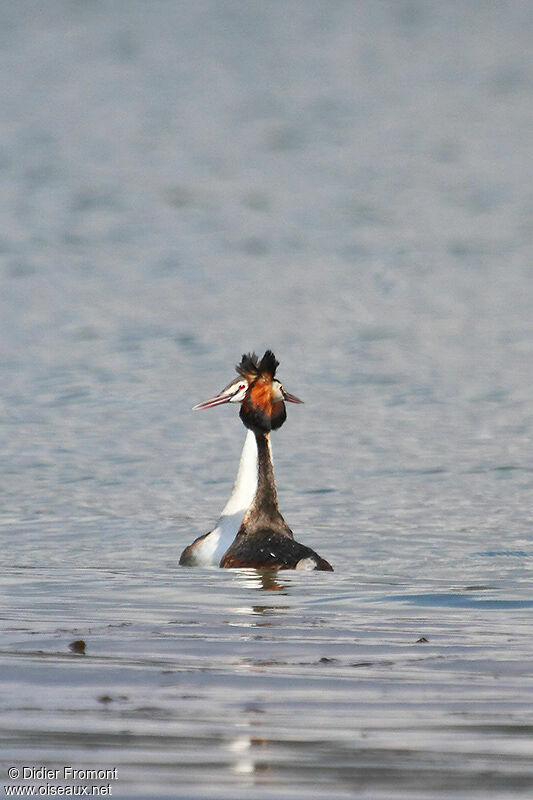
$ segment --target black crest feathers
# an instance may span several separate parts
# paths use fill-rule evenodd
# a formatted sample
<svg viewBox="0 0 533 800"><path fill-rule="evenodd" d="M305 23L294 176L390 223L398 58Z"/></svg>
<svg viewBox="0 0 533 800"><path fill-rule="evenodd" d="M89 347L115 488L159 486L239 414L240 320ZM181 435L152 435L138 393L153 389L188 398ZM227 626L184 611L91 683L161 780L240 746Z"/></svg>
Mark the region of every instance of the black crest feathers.
<svg viewBox="0 0 533 800"><path fill-rule="evenodd" d="M265 374L272 378L275 376L276 370L279 365L279 361L276 358L274 354L271 350L267 350L263 356L259 365L259 370L260 374Z"/></svg>
<svg viewBox="0 0 533 800"><path fill-rule="evenodd" d="M237 373L251 382L260 375L267 375L273 379L279 363L274 354L271 350L266 350L260 361L255 352L242 355L241 362L236 367Z"/></svg>
<svg viewBox="0 0 533 800"><path fill-rule="evenodd" d="M254 352L246 354L243 354L240 363L236 365L236 370L238 374L247 379L257 377L259 373L258 361L258 357Z"/></svg>

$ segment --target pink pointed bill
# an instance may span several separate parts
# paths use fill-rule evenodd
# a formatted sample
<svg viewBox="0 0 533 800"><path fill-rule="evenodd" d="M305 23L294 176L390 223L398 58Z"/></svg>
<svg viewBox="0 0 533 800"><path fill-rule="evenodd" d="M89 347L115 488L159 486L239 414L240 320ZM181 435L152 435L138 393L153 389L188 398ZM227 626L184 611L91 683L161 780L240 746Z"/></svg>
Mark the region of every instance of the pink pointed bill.
<svg viewBox="0 0 533 800"><path fill-rule="evenodd" d="M293 403L298 404L302 404L305 402L304 401L289 393L285 390L283 388L282 392L284 400Z"/></svg>
<svg viewBox="0 0 533 800"><path fill-rule="evenodd" d="M212 398L202 402L194 406L192 410L201 410L210 408L229 402L234 396L237 392L234 390L229 392L225 391L216 396Z"/></svg>

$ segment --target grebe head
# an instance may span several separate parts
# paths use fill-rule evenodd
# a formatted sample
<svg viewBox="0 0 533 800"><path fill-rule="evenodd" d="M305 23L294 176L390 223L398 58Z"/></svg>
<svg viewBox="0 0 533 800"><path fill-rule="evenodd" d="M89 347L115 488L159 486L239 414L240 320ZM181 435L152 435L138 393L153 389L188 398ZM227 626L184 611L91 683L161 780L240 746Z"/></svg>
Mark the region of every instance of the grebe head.
<svg viewBox="0 0 533 800"><path fill-rule="evenodd" d="M220 405L229 402L238 403L242 402L248 389L248 382L244 377L240 377L229 384L216 396L194 406L192 410L198 410L205 409Z"/></svg>
<svg viewBox="0 0 533 800"><path fill-rule="evenodd" d="M241 403L240 415L244 424L255 432L266 433L281 426L286 418L285 401L300 404L304 402L286 391L279 380L274 377L279 363L272 352L268 349L260 361L255 353L244 354L240 362L236 367L239 377L228 385L216 396L194 406L193 410L206 409L229 402Z"/></svg>
<svg viewBox="0 0 533 800"><path fill-rule="evenodd" d="M303 404L303 401L286 391L278 379L273 379L272 384L273 401L278 402L282 400L293 403L298 404Z"/></svg>

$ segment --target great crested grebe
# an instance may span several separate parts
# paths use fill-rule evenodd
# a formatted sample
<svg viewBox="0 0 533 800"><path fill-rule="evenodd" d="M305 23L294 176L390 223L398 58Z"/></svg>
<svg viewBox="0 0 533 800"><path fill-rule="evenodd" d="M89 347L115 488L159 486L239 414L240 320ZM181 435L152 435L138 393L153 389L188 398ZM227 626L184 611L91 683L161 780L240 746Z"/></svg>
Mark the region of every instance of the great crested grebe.
<svg viewBox="0 0 533 800"><path fill-rule="evenodd" d="M254 434L249 429L246 436L241 455L237 474L231 495L223 509L214 529L198 538L184 549L179 560L179 565L192 566L214 566L218 567L222 556L233 541L242 521L243 516L254 496L257 485L257 448ZM195 406L193 410L205 409L229 402L242 402L248 388L248 381L240 375L216 396Z"/></svg>
<svg viewBox="0 0 533 800"><path fill-rule="evenodd" d="M331 565L310 548L295 541L292 532L279 511L270 448L270 431L281 427L286 418L285 400L297 403L302 402L285 391L274 375L279 364L272 351L267 350L259 363L252 356L244 356L238 368L239 373L247 378L248 386L241 402L240 417L244 424L255 436L258 458L257 488L252 502L245 514L235 539L221 558L220 566L224 568L237 568L250 567L258 569L299 569L333 571Z"/></svg>
<svg viewBox="0 0 533 800"><path fill-rule="evenodd" d="M238 471L231 495L223 509L214 529L198 538L184 549L179 560L179 565L190 566L219 566L221 558L233 541L238 531L245 512L250 505L256 492L258 471L256 438L252 430L248 429L242 451ZM239 373L238 378L230 383L216 396L194 406L192 410L208 409L228 402L239 403L244 400L249 384L257 376L258 359L255 354L243 355L241 362L236 368ZM300 402L286 391L285 398L292 402ZM278 419L273 421L273 426L278 427L281 423Z"/></svg>

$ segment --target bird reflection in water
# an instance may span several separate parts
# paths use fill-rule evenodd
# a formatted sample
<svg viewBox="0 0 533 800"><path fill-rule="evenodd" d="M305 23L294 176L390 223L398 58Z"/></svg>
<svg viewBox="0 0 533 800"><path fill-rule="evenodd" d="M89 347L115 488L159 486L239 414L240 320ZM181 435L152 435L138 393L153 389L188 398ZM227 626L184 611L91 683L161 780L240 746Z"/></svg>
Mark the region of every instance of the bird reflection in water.
<svg viewBox="0 0 533 800"><path fill-rule="evenodd" d="M233 774L246 778L253 784L268 782L268 775L272 769L272 765L269 761L270 741L262 734L261 727L264 723L265 709L260 701L246 704L242 709L242 716L234 725L233 736L227 741L227 747L230 752L230 759L228 767ZM280 574L278 570L243 568L232 570L232 579L239 587L258 592L277 592L276 599L289 594L289 580L278 579ZM229 624L255 628L276 626L283 617L281 613L289 609L289 603L285 604L270 602L235 608L234 612L242 616L238 622L232 620ZM238 669L250 673L261 673L277 662L243 656L234 664ZM259 632L246 637L253 641L265 638Z"/></svg>
<svg viewBox="0 0 533 800"><path fill-rule="evenodd" d="M233 757L229 767L233 773L244 776L263 776L271 770L271 766L266 760L266 750L269 744L269 740L259 734L258 728L263 724L261 717L265 712L260 706L246 706L243 710L245 718L235 726L238 732L228 743L228 747Z"/></svg>
<svg viewBox="0 0 533 800"><path fill-rule="evenodd" d="M235 577L240 586L257 589L265 591L280 591L288 588L288 583L279 580L279 571L276 569L263 569L244 568L234 570Z"/></svg>
<svg viewBox="0 0 533 800"><path fill-rule="evenodd" d="M280 595L288 594L288 583L278 579L278 570L258 570L250 568L233 569L232 580L240 587L260 591L281 593L276 596L281 599ZM276 626L275 620L256 619L259 617L271 617L279 615L279 613L288 609L288 604L280 603L257 603L252 605L238 606L231 609L233 613L239 615L239 620L228 620L227 625L248 628Z"/></svg>

